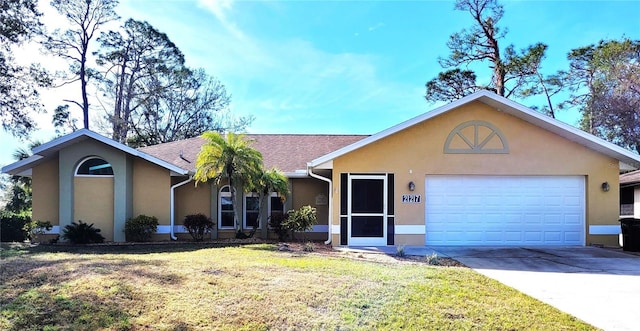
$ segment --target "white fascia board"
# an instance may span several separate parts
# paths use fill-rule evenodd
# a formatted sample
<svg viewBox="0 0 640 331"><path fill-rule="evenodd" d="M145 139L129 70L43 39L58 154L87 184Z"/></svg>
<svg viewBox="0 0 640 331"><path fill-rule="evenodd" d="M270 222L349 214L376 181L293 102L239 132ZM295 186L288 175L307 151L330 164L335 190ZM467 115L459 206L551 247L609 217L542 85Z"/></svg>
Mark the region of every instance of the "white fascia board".
<svg viewBox="0 0 640 331"><path fill-rule="evenodd" d="M80 137L83 135L89 135L94 132L87 129L80 129L64 136L55 139L46 143L44 143L32 149L32 154L39 154L43 152L56 147L64 144Z"/></svg>
<svg viewBox="0 0 640 331"><path fill-rule="evenodd" d="M307 178L309 177L305 169L303 172L302 170L297 170L293 172L286 172L284 173L285 177L290 178Z"/></svg>
<svg viewBox="0 0 640 331"><path fill-rule="evenodd" d="M312 162L308 162L307 165L307 169L311 168L319 170L332 170L333 168L333 160L330 160L324 163L318 164L314 166L313 167Z"/></svg>
<svg viewBox="0 0 640 331"><path fill-rule="evenodd" d="M27 158L8 165L2 168L0 172L14 175L23 176L27 176L31 175L31 165L36 162L42 159L43 157L39 155L33 155Z"/></svg>

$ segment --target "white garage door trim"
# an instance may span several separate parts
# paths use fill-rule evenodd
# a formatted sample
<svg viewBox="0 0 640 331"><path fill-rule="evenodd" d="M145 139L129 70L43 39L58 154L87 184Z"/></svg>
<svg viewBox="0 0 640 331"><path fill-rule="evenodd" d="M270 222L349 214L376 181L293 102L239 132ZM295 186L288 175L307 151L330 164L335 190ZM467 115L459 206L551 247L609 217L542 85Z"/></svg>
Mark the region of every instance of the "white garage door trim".
<svg viewBox="0 0 640 331"><path fill-rule="evenodd" d="M579 176L456 176L427 176L425 180L425 213L426 229L425 244L430 245L464 245L531 246L553 245L560 246L585 246L585 177Z"/></svg>

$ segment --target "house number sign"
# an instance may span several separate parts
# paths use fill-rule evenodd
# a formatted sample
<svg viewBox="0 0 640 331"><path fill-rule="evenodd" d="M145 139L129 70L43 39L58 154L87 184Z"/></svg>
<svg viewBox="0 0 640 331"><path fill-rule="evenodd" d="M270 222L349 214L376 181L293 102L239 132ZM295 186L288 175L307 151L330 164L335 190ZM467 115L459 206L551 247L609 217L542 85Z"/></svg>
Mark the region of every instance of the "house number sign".
<svg viewBox="0 0 640 331"><path fill-rule="evenodd" d="M421 203L421 195L415 194L403 194L402 197L402 203Z"/></svg>

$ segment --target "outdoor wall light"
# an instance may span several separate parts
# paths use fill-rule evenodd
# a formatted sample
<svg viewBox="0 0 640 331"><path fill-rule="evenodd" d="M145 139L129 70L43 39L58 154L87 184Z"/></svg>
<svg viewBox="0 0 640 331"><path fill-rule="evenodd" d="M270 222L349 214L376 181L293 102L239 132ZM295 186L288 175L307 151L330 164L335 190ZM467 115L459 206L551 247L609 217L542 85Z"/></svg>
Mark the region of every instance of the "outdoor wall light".
<svg viewBox="0 0 640 331"><path fill-rule="evenodd" d="M604 192L608 192L610 190L610 186L608 182L603 182L601 186L601 187Z"/></svg>
<svg viewBox="0 0 640 331"><path fill-rule="evenodd" d="M412 181L411 181L408 183L408 187L410 191L414 191L415 189L415 183Z"/></svg>

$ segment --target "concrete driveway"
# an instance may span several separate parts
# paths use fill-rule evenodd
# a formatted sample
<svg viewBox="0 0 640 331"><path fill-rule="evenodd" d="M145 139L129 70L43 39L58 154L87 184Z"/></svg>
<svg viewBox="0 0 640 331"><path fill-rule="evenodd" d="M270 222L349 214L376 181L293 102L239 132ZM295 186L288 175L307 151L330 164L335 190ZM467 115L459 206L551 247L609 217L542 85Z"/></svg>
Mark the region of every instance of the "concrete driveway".
<svg viewBox="0 0 640 331"><path fill-rule="evenodd" d="M405 251L409 254L428 253L434 251L440 256L446 256L457 260L478 272L553 306L599 328L606 330L640 330L640 257L614 250L592 247L558 247L554 248L532 247L528 248L462 247L412 247Z"/></svg>

